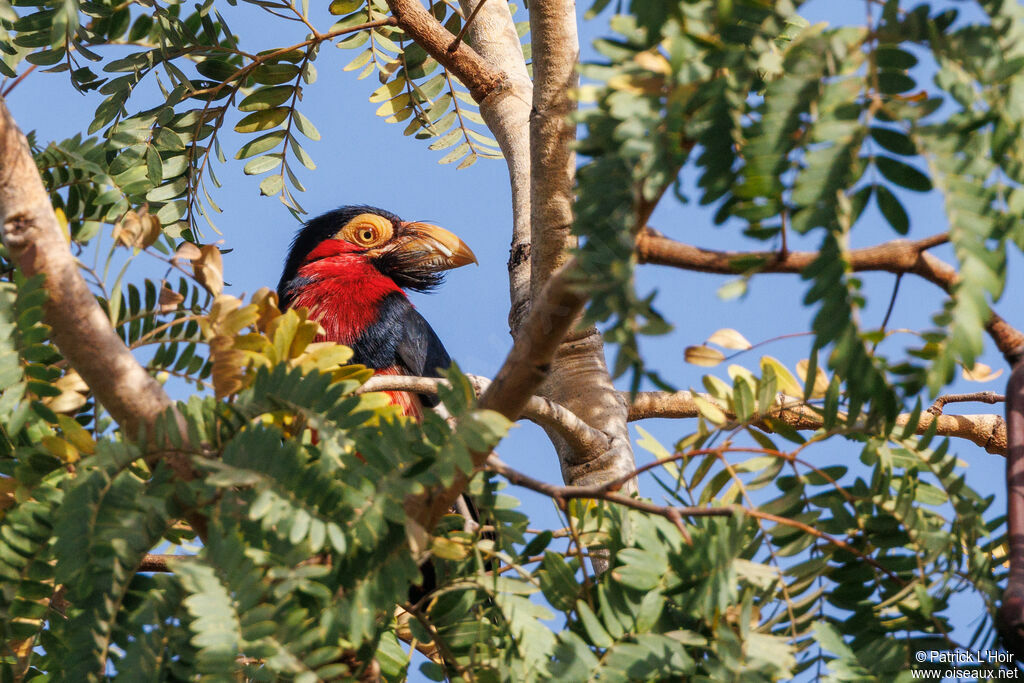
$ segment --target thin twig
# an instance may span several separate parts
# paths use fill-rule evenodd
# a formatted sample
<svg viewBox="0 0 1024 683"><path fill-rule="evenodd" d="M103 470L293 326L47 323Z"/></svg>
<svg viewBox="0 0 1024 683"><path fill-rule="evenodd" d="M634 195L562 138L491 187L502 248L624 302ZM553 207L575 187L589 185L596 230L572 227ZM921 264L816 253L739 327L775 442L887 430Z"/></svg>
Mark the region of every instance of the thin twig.
<svg viewBox="0 0 1024 683"><path fill-rule="evenodd" d="M698 517L721 516L733 516L734 510L726 508L715 508L691 506L683 507L658 505L641 499L627 496L612 490L609 484L586 486L559 486L547 483L513 469L493 455L489 455L485 463L485 469L501 475L511 483L549 496L564 510L568 501L574 499L598 499L619 504L626 507L661 516L673 521L675 516Z"/></svg>
<svg viewBox="0 0 1024 683"><path fill-rule="evenodd" d="M993 404L1005 402L1006 396L990 391L982 391L982 392L940 395L931 406L926 411L937 416L943 414L944 406L950 403L963 402L977 402Z"/></svg>
<svg viewBox="0 0 1024 683"><path fill-rule="evenodd" d="M3 92L0 97L6 98L15 87L37 68L37 64L33 64L21 74L15 78L7 88Z"/></svg>
<svg viewBox="0 0 1024 683"><path fill-rule="evenodd" d="M458 47L462 40L466 32L479 12L486 2L486 0L481 0L472 11L470 15L464 22L462 27L447 50L450 53L454 52Z"/></svg>

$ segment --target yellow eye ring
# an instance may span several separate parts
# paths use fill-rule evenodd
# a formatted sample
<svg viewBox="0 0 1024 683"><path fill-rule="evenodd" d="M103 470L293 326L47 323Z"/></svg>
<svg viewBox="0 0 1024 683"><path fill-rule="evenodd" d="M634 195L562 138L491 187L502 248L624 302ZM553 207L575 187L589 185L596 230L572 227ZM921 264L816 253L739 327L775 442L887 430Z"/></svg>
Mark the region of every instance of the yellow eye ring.
<svg viewBox="0 0 1024 683"><path fill-rule="evenodd" d="M392 239L394 228L390 221L382 216L367 213L356 216L336 234L335 238L363 247L371 248L379 246Z"/></svg>

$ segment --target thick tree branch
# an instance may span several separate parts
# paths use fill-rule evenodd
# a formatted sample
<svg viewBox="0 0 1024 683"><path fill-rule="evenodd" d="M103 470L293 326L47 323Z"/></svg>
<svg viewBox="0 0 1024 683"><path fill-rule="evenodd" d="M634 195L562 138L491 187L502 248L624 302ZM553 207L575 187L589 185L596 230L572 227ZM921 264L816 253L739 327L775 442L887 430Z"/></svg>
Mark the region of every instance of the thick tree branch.
<svg viewBox="0 0 1024 683"><path fill-rule="evenodd" d="M557 348L574 323L588 298L570 279L576 262L572 260L559 269L550 279L538 298L534 301L529 314L503 364L492 383L481 397L481 407L496 410L510 419L518 417L530 398L546 378Z"/></svg>
<svg viewBox="0 0 1024 683"><path fill-rule="evenodd" d="M670 266L702 272L725 274L736 274L750 269L753 262L761 261L756 272L769 273L799 273L811 264L819 255L815 252L731 252L707 250L672 240L647 227L638 237L636 245L638 262ZM873 246L849 251L847 257L853 272L882 271L900 274L914 274L940 287L947 293L952 293L960 276L953 267L926 251L931 248L948 242L948 235L941 234L915 241L896 240ZM1012 365L1024 344L1024 334L1012 327L993 311L985 326L988 333L1004 356Z"/></svg>
<svg viewBox="0 0 1024 683"><path fill-rule="evenodd" d="M531 195L531 299L535 302L552 274L568 260L570 251L578 243L572 232L576 161L573 149L576 127L569 117L577 106L571 94L578 84L577 66L579 55L576 10L574 0L551 0L529 3L531 38L535 46L533 62L534 74L533 105L530 117ZM582 450L553 437L558 453L564 481L569 484L593 484L615 479L635 468L626 419L626 407L613 384L606 365L603 339L595 327L571 332L553 357L548 380L540 392L569 409L587 423L614 437L614 448L603 447Z"/></svg>
<svg viewBox="0 0 1024 683"><path fill-rule="evenodd" d="M533 104L530 116L531 198L531 289L535 294L540 292L549 277L568 260L570 250L577 242L572 234L575 169L575 154L572 146L575 140L575 126L569 117L577 107L570 94L578 85L577 65L579 50L574 1L569 0L529 3L531 38L536 45L544 46L533 56L534 77Z"/></svg>
<svg viewBox="0 0 1024 683"><path fill-rule="evenodd" d="M464 43L454 44L454 36L417 0L387 0L388 5L402 30L435 59L458 77L477 102L481 102L494 92L508 85L508 79L506 75L489 63L474 50Z"/></svg>
<svg viewBox="0 0 1024 683"><path fill-rule="evenodd" d="M531 395L519 417L527 419L556 433L576 449L609 448L612 440L600 430L592 428L566 408L546 398ZM405 391L422 394L433 395L437 394L439 386L450 386L445 379L406 376L376 375L369 380L357 391L361 393L380 391ZM482 395L491 384L489 379L474 375L467 375L478 396Z"/></svg>
<svg viewBox="0 0 1024 683"><path fill-rule="evenodd" d="M512 201L512 238L508 265L510 292L509 326L514 333L525 319L530 306L531 174L529 121L533 87L526 65L520 40L507 2L480 0L460 0L460 4L467 16L476 16L468 31L472 44L478 53L496 68L502 70L508 78L508 86L491 94L484 100L479 102L481 115L502 150L508 168Z"/></svg>
<svg viewBox="0 0 1024 683"><path fill-rule="evenodd" d="M1024 362L1018 362L1011 373L1006 392L1006 418L1009 429L1009 448L1006 464L1006 480L1008 504L1007 517L1007 533L1009 572L1002 603L997 614L997 626L1005 646L1018 657L1024 656Z"/></svg>
<svg viewBox="0 0 1024 683"><path fill-rule="evenodd" d="M968 440L992 454L1005 455L1007 451L1007 433L1006 424L1002 417L994 414L943 415L923 410L914 433L923 434L935 421L937 435ZM688 391L674 392L639 392L630 406L629 420L633 421L651 418L694 418L701 415L692 392ZM823 426L822 418L816 411L797 400L780 396L777 406L764 416L778 420L799 431L811 431L819 429ZM736 417L709 394L697 394L703 399L719 406L731 420ZM906 413L897 416L896 426L906 426L912 414ZM770 423L754 421L754 425L765 431L772 431Z"/></svg>
<svg viewBox="0 0 1024 683"><path fill-rule="evenodd" d="M0 99L0 215L2 219L2 238L13 260L26 275L44 274L48 300L45 307L45 320L52 329L52 337L61 352L90 388L96 398L127 434L134 435L151 427L158 416L173 404L158 382L141 366L115 332L80 273L78 263L70 251L66 237L58 223L29 147L4 102ZM168 461L184 477L192 472L183 459L169 456Z"/></svg>

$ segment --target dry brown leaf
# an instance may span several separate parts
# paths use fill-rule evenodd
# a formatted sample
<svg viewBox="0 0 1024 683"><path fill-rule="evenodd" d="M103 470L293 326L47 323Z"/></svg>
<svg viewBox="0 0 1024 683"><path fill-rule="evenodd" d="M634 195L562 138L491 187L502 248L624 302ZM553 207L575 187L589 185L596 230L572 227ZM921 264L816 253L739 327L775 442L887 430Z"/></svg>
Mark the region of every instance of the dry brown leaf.
<svg viewBox="0 0 1024 683"><path fill-rule="evenodd" d="M6 476L0 476L0 511L7 509L13 506L16 502L15 492L19 483L15 478Z"/></svg>
<svg viewBox="0 0 1024 683"><path fill-rule="evenodd" d="M193 270L196 280L215 296L219 295L223 289L223 263L220 250L212 243L201 247L199 257L192 260Z"/></svg>
<svg viewBox="0 0 1024 683"><path fill-rule="evenodd" d="M811 398L820 398L824 397L829 386L829 377L819 365L816 370L813 387L811 394ZM798 376L805 386L808 384L807 373L809 365L809 359L804 359L797 362L795 368Z"/></svg>
<svg viewBox="0 0 1024 683"><path fill-rule="evenodd" d="M192 261L201 257L202 253L199 246L191 242L183 242L177 249L174 255L173 259L178 260L185 260Z"/></svg>
<svg viewBox="0 0 1024 683"><path fill-rule="evenodd" d="M244 387L243 375L249 358L242 352L234 348L234 340L227 336L217 336L210 340L211 355L213 360L212 381L217 399L234 394Z"/></svg>
<svg viewBox="0 0 1024 683"><path fill-rule="evenodd" d="M160 289L158 301L160 313L166 313L176 311L178 307L186 298L179 293L174 291L165 284Z"/></svg>
<svg viewBox="0 0 1024 683"><path fill-rule="evenodd" d="M715 366L725 360L725 356L719 351L704 345L699 346L690 346L685 349L684 358L686 362L700 366L711 367Z"/></svg>
<svg viewBox="0 0 1024 683"><path fill-rule="evenodd" d="M114 240L125 246L133 248L145 248L153 244L161 235L161 225L159 219L154 215L148 214L145 206L138 211L128 211L122 219L115 225L113 233Z"/></svg>
<svg viewBox="0 0 1024 683"><path fill-rule="evenodd" d="M82 407L86 403L89 387L75 370L71 369L54 383L55 387L61 391L61 395L42 398L42 403L56 413L71 413Z"/></svg>
<svg viewBox="0 0 1024 683"><path fill-rule="evenodd" d="M715 344L724 348L738 350L746 350L752 348L752 344L737 330L730 328L717 329L704 344Z"/></svg>
<svg viewBox="0 0 1024 683"><path fill-rule="evenodd" d="M990 366L982 363L976 363L973 367L969 369L965 367L962 370L962 378L968 381L979 382L987 382L995 379L1003 374L1003 368L994 372Z"/></svg>

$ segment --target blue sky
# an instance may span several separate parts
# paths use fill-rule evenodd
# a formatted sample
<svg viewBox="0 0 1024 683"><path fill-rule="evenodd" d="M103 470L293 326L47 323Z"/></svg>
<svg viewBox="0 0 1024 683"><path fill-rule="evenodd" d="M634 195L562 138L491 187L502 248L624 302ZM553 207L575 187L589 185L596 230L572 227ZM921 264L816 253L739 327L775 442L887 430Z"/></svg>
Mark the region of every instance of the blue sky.
<svg viewBox="0 0 1024 683"><path fill-rule="evenodd" d="M411 296L464 371L493 377L511 344L507 328L508 286L505 266L511 231L510 193L504 163L483 159L466 171L436 163L442 154L428 150L426 143L401 136L402 126L386 124L366 98L378 85L374 75L362 82L340 68L354 55L325 46L317 62L319 81L306 89L300 109L318 126L323 140L306 146L319 168L300 174L309 191L297 198L314 215L344 204L365 203L392 210L406 219L425 220L445 226L463 238L477 254L480 264L450 272L446 284L434 294ZM705 370L683 363L683 348L703 341L718 328L735 327L753 342L809 329L813 311L800 305L807 286L795 275L767 275L754 280L745 298L723 302L715 293L725 278L644 265L637 274L639 291L659 290L656 305L677 328L667 336L644 339L643 348L650 364L674 386L699 388ZM299 225L277 200L259 197L258 178L242 176L240 163L232 161L216 170L225 187L215 196L224 213L215 219L231 252L224 259L228 291L237 295L276 285L288 244ZM8 103L23 130L37 130L40 142L67 137L85 129L101 96L75 94L62 74L34 73L13 91ZM669 197L652 217L651 224L669 236L707 248L764 248L744 242L735 223L715 228L709 211L693 205L680 205ZM497 450L510 465L550 482L561 481L554 452L538 428L523 422ZM285 37L280 22L269 23L257 7L245 4L220 8L248 51L297 42L305 37L301 25L288 25ZM939 289L905 277L890 327L926 328L943 301ZM1003 459L966 444L953 443L954 448L970 466L968 484L1003 500ZM939 196L902 194L912 221L911 238L943 231L945 223ZM864 2L812 0L801 13L813 22L864 23ZM750 352L733 361L755 369L761 353L773 355L792 368L809 350L810 338L798 337ZM884 315L894 278L887 274L864 274L870 304L862 316L866 325L878 325ZM872 205L853 233L852 246L864 246L896 237ZM515 490L537 525L561 526L550 500ZM643 425L668 446L693 429L693 424L656 419ZM858 447L833 441L813 452L816 462L856 461ZM582 24L584 55L592 54L588 42L607 32L607 14ZM1023 324L1019 305L1010 299L997 307L1011 323ZM958 382L952 390L1004 390L1004 378L983 385ZM1022 283L1017 253L1013 255L1007 292L1018 291ZM960 636L968 636L979 608L964 605ZM997 369L1004 364L989 342L983 361ZM224 139L229 156L243 143L243 137L232 133ZM983 412L1000 406L950 406L950 412ZM790 247L812 249L820 238L813 234ZM330 18L324 9L312 12L319 26L329 26ZM912 346L916 338L896 336L886 344ZM644 463L651 458L638 448L637 459ZM951 261L949 248L934 251ZM643 493L658 496L652 484Z"/></svg>

